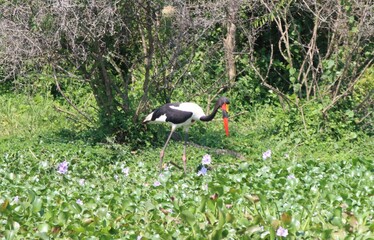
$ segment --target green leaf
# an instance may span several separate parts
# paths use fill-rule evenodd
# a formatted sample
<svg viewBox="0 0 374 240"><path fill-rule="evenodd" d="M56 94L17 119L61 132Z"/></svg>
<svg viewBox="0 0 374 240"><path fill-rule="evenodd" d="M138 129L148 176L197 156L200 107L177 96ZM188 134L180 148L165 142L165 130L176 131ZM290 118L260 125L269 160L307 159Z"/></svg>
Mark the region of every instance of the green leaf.
<svg viewBox="0 0 374 240"><path fill-rule="evenodd" d="M38 227L39 232L46 232L46 233L50 231L50 228L49 224L45 223L41 223L43 224L39 224Z"/></svg>
<svg viewBox="0 0 374 240"><path fill-rule="evenodd" d="M261 227L257 225L253 226L252 226L247 229L246 233L249 235L251 235L255 233L263 231L262 227Z"/></svg>
<svg viewBox="0 0 374 240"><path fill-rule="evenodd" d="M356 139L357 137L357 133L353 132L350 132L349 136L347 137L350 139Z"/></svg>
<svg viewBox="0 0 374 240"><path fill-rule="evenodd" d="M226 221L227 223L231 223L235 221L235 216L232 214L228 212L226 214Z"/></svg>
<svg viewBox="0 0 374 240"><path fill-rule="evenodd" d="M343 226L343 222L341 217L333 217L332 221L331 219L331 224L335 226L341 227Z"/></svg>
<svg viewBox="0 0 374 240"><path fill-rule="evenodd" d="M205 212L207 199L204 197L203 197L200 203L200 205L198 209L199 212Z"/></svg>
<svg viewBox="0 0 374 240"><path fill-rule="evenodd" d="M6 230L4 233L5 239L10 239L8 240L16 239L17 233L16 231L12 230Z"/></svg>
<svg viewBox="0 0 374 240"><path fill-rule="evenodd" d="M216 228L213 232L211 236L211 239L214 240L221 240L222 238L222 228Z"/></svg>
<svg viewBox="0 0 374 240"><path fill-rule="evenodd" d="M147 201L144 206L145 206L146 211L154 210L156 208L154 204L150 201Z"/></svg>
<svg viewBox="0 0 374 240"><path fill-rule="evenodd" d="M33 202L32 203L32 212L37 213L35 212L39 212L42 208L42 201L39 197L35 196L35 198Z"/></svg>
<svg viewBox="0 0 374 240"><path fill-rule="evenodd" d="M68 219L68 213L66 212L60 212L58 215L58 224L61 225L65 225Z"/></svg>
<svg viewBox="0 0 374 240"><path fill-rule="evenodd" d="M216 208L216 202L210 199L208 199L207 202L206 207L207 205L208 210L212 212L215 212Z"/></svg>
<svg viewBox="0 0 374 240"><path fill-rule="evenodd" d="M72 211L76 214L80 213L82 211L82 207L76 203L75 202L70 205Z"/></svg>
<svg viewBox="0 0 374 240"><path fill-rule="evenodd" d="M76 232L79 233L84 233L86 231L85 227L82 226L78 224L75 224L71 226L71 229Z"/></svg>
<svg viewBox="0 0 374 240"><path fill-rule="evenodd" d="M218 219L218 228L222 228L223 226L226 222L225 215L222 211L223 210L219 210Z"/></svg>
<svg viewBox="0 0 374 240"><path fill-rule="evenodd" d="M290 68L289 71L290 76L292 76L296 73L296 69L294 68Z"/></svg>
<svg viewBox="0 0 374 240"><path fill-rule="evenodd" d="M302 85L298 83L294 83L296 84L293 84L293 90L296 94L297 93L301 90L301 87Z"/></svg>
<svg viewBox="0 0 374 240"><path fill-rule="evenodd" d="M350 110L346 110L345 115L349 117L349 118L353 118L355 114L354 111Z"/></svg>
<svg viewBox="0 0 374 240"><path fill-rule="evenodd" d="M326 63L327 64L326 68L328 69L332 69L335 64L335 61L330 59L331 60L327 60Z"/></svg>
<svg viewBox="0 0 374 240"><path fill-rule="evenodd" d="M182 219L192 226L195 222L195 218L194 213L193 215L190 211L186 210L182 212L181 215Z"/></svg>
<svg viewBox="0 0 374 240"><path fill-rule="evenodd" d="M207 220L209 223L210 224L212 225L215 224L215 223L217 220L215 216L209 211L205 213L205 216Z"/></svg>

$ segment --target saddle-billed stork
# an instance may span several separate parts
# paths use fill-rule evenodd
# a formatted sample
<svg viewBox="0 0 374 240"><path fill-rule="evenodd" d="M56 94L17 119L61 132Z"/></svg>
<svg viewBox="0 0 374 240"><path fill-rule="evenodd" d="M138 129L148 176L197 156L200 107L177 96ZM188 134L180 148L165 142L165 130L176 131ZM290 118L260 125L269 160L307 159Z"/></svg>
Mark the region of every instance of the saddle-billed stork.
<svg viewBox="0 0 374 240"><path fill-rule="evenodd" d="M227 136L229 135L228 122L228 113L230 100L225 97L220 97L217 101L211 114L205 115L201 107L195 103L190 102L176 103L168 103L162 106L155 110L151 113L144 119L143 124L152 123L169 123L171 126L171 131L160 153L160 169L162 169L162 164L165 150L172 135L175 130L179 127L183 127L185 132L185 136L184 149L182 158L184 166L184 171L186 174L186 144L188 137L188 130L191 125L196 121L202 121L207 122L212 120L215 116L219 108L222 109L224 125L225 131Z"/></svg>

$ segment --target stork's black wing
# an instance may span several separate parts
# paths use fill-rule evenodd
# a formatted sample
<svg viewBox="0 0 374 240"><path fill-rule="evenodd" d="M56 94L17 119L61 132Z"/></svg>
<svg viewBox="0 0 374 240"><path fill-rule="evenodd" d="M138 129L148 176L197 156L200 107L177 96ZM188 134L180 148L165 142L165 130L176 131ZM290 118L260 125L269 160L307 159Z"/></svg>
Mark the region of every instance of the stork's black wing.
<svg viewBox="0 0 374 240"><path fill-rule="evenodd" d="M179 110L177 109L171 108L171 106L178 107L179 105L179 103L170 103L164 105L158 109L154 111L152 118L152 122L153 121L163 115L167 116L166 117L166 122L170 122L175 124L179 124L187 121L193 114L192 112Z"/></svg>

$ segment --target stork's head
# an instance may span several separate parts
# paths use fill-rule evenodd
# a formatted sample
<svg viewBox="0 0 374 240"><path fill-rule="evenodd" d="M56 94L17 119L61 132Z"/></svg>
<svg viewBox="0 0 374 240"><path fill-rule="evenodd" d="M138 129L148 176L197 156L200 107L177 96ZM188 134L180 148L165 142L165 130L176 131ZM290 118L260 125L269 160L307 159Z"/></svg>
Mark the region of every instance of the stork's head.
<svg viewBox="0 0 374 240"><path fill-rule="evenodd" d="M217 104L221 107L223 116L223 119L225 131L227 136L229 136L228 119L229 106L230 102L228 98L224 97L222 97L218 99Z"/></svg>

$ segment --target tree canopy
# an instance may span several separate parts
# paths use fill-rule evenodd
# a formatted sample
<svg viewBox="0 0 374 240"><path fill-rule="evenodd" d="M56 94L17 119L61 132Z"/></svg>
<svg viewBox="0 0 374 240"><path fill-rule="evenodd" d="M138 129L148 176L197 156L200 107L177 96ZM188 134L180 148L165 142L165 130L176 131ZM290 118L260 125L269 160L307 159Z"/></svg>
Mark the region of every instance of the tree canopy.
<svg viewBox="0 0 374 240"><path fill-rule="evenodd" d="M111 1L107 0L87 1L76 0L30 1L0 1L0 81L16 82L21 80L30 85L30 73L51 75L57 90L64 94L60 79L69 79L64 83L68 85L79 80L91 90L97 105L97 119L109 132L122 134L130 138L130 132L136 130L140 119L152 107L173 100L194 100L209 103L219 95L226 94L235 100L240 110L249 105L268 101L281 103L285 111L296 108L306 130L308 126L305 120L305 105L311 102L317 102L319 115L328 120L329 112L339 105L357 114L357 121L367 127L371 125L370 115L373 109L373 49L374 21L372 1L310 0L296 1L288 0L274 1L230 0L208 1L163 1L133 0ZM77 106L76 110L89 121L94 118Z"/></svg>

